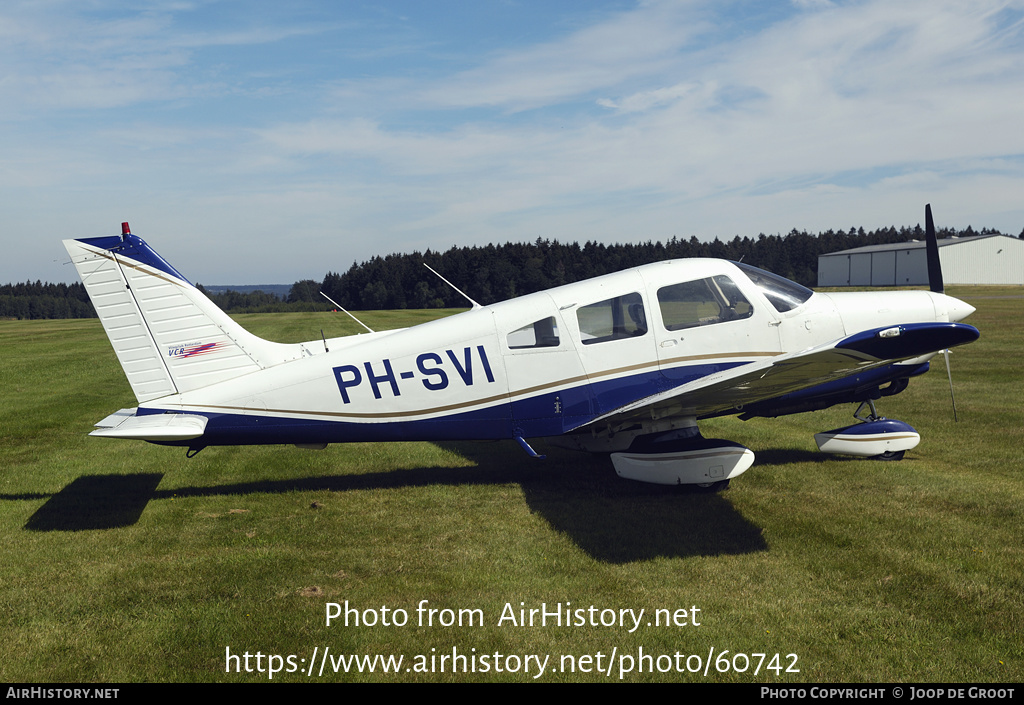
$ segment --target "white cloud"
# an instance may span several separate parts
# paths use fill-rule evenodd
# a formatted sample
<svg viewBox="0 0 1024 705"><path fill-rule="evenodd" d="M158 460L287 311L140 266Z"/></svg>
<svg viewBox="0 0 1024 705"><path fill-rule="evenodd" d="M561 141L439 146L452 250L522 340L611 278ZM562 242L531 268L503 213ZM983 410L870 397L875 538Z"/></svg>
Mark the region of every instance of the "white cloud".
<svg viewBox="0 0 1024 705"><path fill-rule="evenodd" d="M684 82L673 86L637 93L626 97L618 101L602 98L597 101L599 105L616 110L622 113L640 112L673 103L690 94L699 87L696 83Z"/></svg>
<svg viewBox="0 0 1024 705"><path fill-rule="evenodd" d="M835 6L831 0L790 0L795 7L806 10L813 10L831 8Z"/></svg>
<svg viewBox="0 0 1024 705"><path fill-rule="evenodd" d="M0 36L17 36L22 56L0 49L16 68L0 80L0 134L11 147L0 158L0 180L9 191L3 214L11 233L31 227L37 210L58 200L77 234L132 215L190 257L215 227L227 252L234 237L243 242L230 261L263 281L322 275L323 258L303 248L276 248L286 232L332 253L330 267L397 250L544 237L617 240L742 234L913 223L928 199L946 224L1000 227L1018 233L1024 221L1018 195L1024 191L1024 134L1019 128L1024 90L1021 2L797 2L774 5L770 20L739 16L748 6L696 1L650 3L583 16L560 37L528 46L500 43L468 70L449 70L443 62L421 68L422 54L380 50L386 61L306 76L308 54L285 54L257 69L277 82L250 91L234 63L255 74L234 52L311 31L308 24L181 27L172 10L85 23L72 14L62 22L0 11ZM211 255L182 270L211 283L224 267ZM403 48L431 38L412 35L403 20ZM203 46L219 46L216 66L204 62Z"/></svg>
<svg viewBox="0 0 1024 705"><path fill-rule="evenodd" d="M631 11L618 13L595 24L578 30L561 39L520 50L504 51L488 59L481 65L425 88L419 95L426 101L444 107L497 107L514 111L531 109L578 98L593 91L613 87L631 80L642 80L667 68L672 62L676 53L708 26L700 17L699 3L677 2L648 2Z"/></svg>

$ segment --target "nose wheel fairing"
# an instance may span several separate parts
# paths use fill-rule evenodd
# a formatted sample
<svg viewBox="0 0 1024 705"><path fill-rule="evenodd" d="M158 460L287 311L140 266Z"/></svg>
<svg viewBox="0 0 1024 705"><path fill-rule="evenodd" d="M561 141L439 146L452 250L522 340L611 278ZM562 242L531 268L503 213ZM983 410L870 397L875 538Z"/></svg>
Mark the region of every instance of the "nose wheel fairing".
<svg viewBox="0 0 1024 705"><path fill-rule="evenodd" d="M864 457L873 457L889 460L897 460L902 458L905 451L915 448L920 441L920 436L914 428L902 421L882 417L877 414L873 401L869 401L860 404L854 416L859 422L853 425L815 434L815 440L820 451ZM867 416L861 415L866 405L870 412Z"/></svg>

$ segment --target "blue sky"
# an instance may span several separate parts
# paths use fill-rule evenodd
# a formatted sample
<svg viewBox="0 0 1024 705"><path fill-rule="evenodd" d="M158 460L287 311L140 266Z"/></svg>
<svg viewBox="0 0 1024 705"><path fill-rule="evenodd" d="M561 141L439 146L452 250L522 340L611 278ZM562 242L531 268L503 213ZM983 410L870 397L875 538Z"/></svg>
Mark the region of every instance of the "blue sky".
<svg viewBox="0 0 1024 705"><path fill-rule="evenodd" d="M625 242L843 228L917 224L930 201L940 225L994 227L1017 235L1024 224L1024 2L846 1L729 2L724 0L347 2L8 0L0 5L0 209L0 281L75 281L59 239L117 234L123 219L191 280L209 283L285 283L324 275L376 255L493 242L536 240Z"/></svg>

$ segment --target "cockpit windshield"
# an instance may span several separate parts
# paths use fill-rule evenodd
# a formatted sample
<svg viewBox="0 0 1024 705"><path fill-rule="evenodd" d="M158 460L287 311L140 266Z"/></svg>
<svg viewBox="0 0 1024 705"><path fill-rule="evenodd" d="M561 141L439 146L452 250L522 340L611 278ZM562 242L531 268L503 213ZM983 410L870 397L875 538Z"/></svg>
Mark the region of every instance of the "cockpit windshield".
<svg viewBox="0 0 1024 705"><path fill-rule="evenodd" d="M808 300L813 295L813 291L803 286L775 274L741 263L735 263L761 291L776 310L781 313L792 310Z"/></svg>

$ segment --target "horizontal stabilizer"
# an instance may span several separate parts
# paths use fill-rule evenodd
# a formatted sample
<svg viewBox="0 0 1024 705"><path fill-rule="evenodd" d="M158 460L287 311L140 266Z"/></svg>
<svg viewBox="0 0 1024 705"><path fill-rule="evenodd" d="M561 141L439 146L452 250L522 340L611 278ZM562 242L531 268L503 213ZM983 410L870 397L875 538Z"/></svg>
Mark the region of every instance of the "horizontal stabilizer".
<svg viewBox="0 0 1024 705"><path fill-rule="evenodd" d="M135 415L136 409L123 409L112 414L96 424L97 429L89 434L93 436L153 441L157 442L189 440L197 438L204 434L208 419L204 416L189 414L174 413L168 414Z"/></svg>

